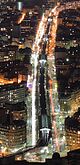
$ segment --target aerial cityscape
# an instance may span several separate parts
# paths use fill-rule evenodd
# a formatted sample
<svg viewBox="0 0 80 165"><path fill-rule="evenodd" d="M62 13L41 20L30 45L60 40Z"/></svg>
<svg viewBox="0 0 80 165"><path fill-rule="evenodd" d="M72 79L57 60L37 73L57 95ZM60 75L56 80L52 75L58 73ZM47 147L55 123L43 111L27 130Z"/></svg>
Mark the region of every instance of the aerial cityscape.
<svg viewBox="0 0 80 165"><path fill-rule="evenodd" d="M16 161L22 161L31 162L44 163L50 159L54 158L53 154L61 157L64 161L64 165L80 165L80 1L78 0L0 0L0 159L2 163L6 165L7 164L2 161L8 159L13 162L12 158ZM76 159L75 164L72 159ZM54 165L60 165L54 163ZM75 158L70 158L73 156Z"/></svg>

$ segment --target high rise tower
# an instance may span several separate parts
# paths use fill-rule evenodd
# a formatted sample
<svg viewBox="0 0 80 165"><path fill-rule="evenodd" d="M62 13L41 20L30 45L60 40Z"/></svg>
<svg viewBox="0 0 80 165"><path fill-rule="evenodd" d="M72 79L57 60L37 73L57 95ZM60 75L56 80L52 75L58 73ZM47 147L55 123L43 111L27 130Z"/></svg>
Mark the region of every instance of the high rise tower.
<svg viewBox="0 0 80 165"><path fill-rule="evenodd" d="M20 10L21 11L23 7L23 5L22 1L19 0L17 3L17 7L19 11Z"/></svg>

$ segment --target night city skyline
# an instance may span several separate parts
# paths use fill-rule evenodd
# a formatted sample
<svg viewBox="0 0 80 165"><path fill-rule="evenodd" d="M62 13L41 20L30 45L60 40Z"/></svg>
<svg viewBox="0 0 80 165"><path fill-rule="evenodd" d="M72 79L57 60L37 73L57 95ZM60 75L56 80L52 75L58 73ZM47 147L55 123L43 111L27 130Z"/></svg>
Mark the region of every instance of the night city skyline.
<svg viewBox="0 0 80 165"><path fill-rule="evenodd" d="M80 165L80 1L78 0L17 0L1 0L0 3L0 159L1 163L7 165L9 162L14 165L18 160L26 163L33 162L49 164L51 161L54 165L59 164L67 165L73 165L71 164Z"/></svg>

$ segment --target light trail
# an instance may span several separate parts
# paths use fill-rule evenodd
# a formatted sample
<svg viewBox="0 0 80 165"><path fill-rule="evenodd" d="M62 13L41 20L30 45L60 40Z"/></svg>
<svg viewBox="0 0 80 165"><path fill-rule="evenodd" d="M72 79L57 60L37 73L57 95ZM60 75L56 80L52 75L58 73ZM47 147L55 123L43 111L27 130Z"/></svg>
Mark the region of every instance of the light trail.
<svg viewBox="0 0 80 165"><path fill-rule="evenodd" d="M59 14L63 9L64 11L66 7L66 9L71 9L76 8L76 6L74 2L72 3L70 5L70 3L63 6L63 5L58 8L58 6L54 6L56 7L52 9L49 15L49 16L53 16L53 20L52 27L50 31L50 38L47 50L48 54L48 58L49 68L48 72L51 80L49 82L50 87L49 91L50 95L48 96L50 96L50 100L52 113L52 128L54 131L52 136L54 140L55 137L55 141L56 147L55 149L59 152L60 148L59 144L59 140L57 139L59 139L58 134L56 117L54 108L53 97L52 84L54 88L55 84L57 82L53 80L53 78L56 74L55 59L54 55L53 55L56 43L56 33L58 24L57 23L58 19L57 19L59 15ZM55 91L54 90L54 95L57 93L57 89L56 91L55 88L54 89ZM52 67L54 70L54 74L51 72L53 72ZM80 3L77 4L77 5L78 6Z"/></svg>
<svg viewBox="0 0 80 165"><path fill-rule="evenodd" d="M35 41L32 48L33 52L34 52L33 55L33 57L35 53L39 54L40 48L39 44L40 44L42 38L45 32L46 25L47 21L47 17L44 15L47 15L43 13L42 19L41 19L38 30L37 31Z"/></svg>
<svg viewBox="0 0 80 165"><path fill-rule="evenodd" d="M17 23L20 24L24 19L26 15L26 10L24 9L21 14L21 17L19 18Z"/></svg>
<svg viewBox="0 0 80 165"><path fill-rule="evenodd" d="M39 45L41 41L46 29L47 17L46 18L43 12L42 18L39 25L36 35L35 41L33 45L32 50L33 50L31 62L32 61L31 63L33 64L33 76L32 91L32 145L33 147L36 143L36 107L35 103L36 99L36 84L37 72L38 60L40 49L40 45Z"/></svg>
<svg viewBox="0 0 80 165"><path fill-rule="evenodd" d="M55 6L51 11L49 15L49 17L53 17L53 19L51 23L50 32L49 31L50 35L49 40L48 39L47 50L46 48L48 56L47 58L48 60L48 72L50 79L48 83L49 83L49 88L50 86L49 91L50 103L51 107L52 123L52 136L53 146L55 142L55 151L58 151L59 153L59 147L60 149L59 145L58 136L57 125L56 120L56 116L54 108L55 107L54 104L55 106L55 101L53 101L53 87L55 86L56 81L52 80L54 79L54 75L56 75L56 74L55 70L56 72L55 63L55 58L53 53L55 48L56 38L57 22L58 13L57 10L57 6ZM54 96L57 91L55 91L54 91L55 93L54 92ZM54 67L54 72L53 70Z"/></svg>
<svg viewBox="0 0 80 165"><path fill-rule="evenodd" d="M59 153L59 148L58 135L56 124L56 118L54 109L53 96L52 85L53 81L51 80L49 80L49 87L50 85L49 93L51 106L52 112L52 129L54 129L54 134L52 131L52 137L55 138L56 148L56 149Z"/></svg>
<svg viewBox="0 0 80 165"><path fill-rule="evenodd" d="M37 68L38 62L37 58L37 54L35 59L34 63L35 61L34 72L34 77L32 87L32 145L33 147L36 143L36 107L35 103L36 99L36 82Z"/></svg>
<svg viewBox="0 0 80 165"><path fill-rule="evenodd" d="M49 43L48 54L49 55L52 57L53 56L53 52L55 47L56 33L57 27L57 16L58 18L57 6L55 6L51 11L49 15L52 16L53 16L53 21L50 33L51 34Z"/></svg>

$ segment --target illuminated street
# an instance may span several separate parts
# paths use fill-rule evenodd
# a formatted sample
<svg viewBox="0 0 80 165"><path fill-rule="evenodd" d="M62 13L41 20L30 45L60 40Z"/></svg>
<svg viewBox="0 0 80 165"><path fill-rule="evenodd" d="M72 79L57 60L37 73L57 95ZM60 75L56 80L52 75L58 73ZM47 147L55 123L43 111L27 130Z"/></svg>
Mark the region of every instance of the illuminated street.
<svg viewBox="0 0 80 165"><path fill-rule="evenodd" d="M21 159L26 160L30 162L45 162L46 158L52 158L52 153L58 152L62 158L63 157L66 156L68 151L79 148L80 132L78 125L80 122L79 114L80 112L80 88L79 90L80 82L80 58L79 60L80 37L79 33L80 29L80 20L79 16L80 12L80 1L72 0L68 3L67 0L61 1L62 0L52 2L52 0L41 2L36 5L35 0L31 5L31 2L21 1L12 0L9 5L9 0L5 1L3 0L0 4L1 5L0 24L1 25L0 30L0 88L1 92L0 99L0 156L2 157L15 154L17 160ZM21 157L19 158L19 152ZM35 5L33 5L35 1Z"/></svg>
<svg viewBox="0 0 80 165"><path fill-rule="evenodd" d="M42 156L44 161L44 157L48 156L48 152L50 152L50 150L55 152L56 151L60 152L61 155L66 155L67 150L65 134L64 121L65 117L69 114L68 113L61 111L60 106L58 101L57 82L56 77L56 73L55 60L54 51L56 44L56 39L57 23L57 19L60 11L64 10L65 8L67 9L72 8L72 9L76 7L75 5L76 3L74 2L70 4L69 2L65 4L67 5L60 6L56 6L50 11L44 12L42 18L39 24L39 27L37 31L35 41L33 45L33 51L32 55L31 62L33 66L33 72L32 70L33 75L32 75L31 79L33 79L32 86L32 145L35 146L38 139L37 140L36 123L36 110L37 112L35 101L36 103L36 99L37 77L37 71L39 56L42 51L42 47L40 47L40 43L44 44L46 40L46 44L47 46L45 51L47 55L47 59L48 69L47 67L48 73L49 79L50 79L48 83L49 83L49 94L51 107L50 111L52 118L52 138L51 147L46 149L46 155ZM46 35L46 30L49 23L50 25L49 30ZM37 148L35 152L33 149L33 155L36 155L38 151L38 149ZM32 161L35 161L35 158L38 162L37 157L37 156L33 156ZM44 151L41 151L42 149L39 149L39 152L43 152L44 153L45 151L45 149L43 149ZM32 155L29 153L27 153L29 157L29 154ZM77 5L79 5L78 2ZM49 155L50 157L52 156L50 155ZM51 37L48 37L49 36Z"/></svg>

